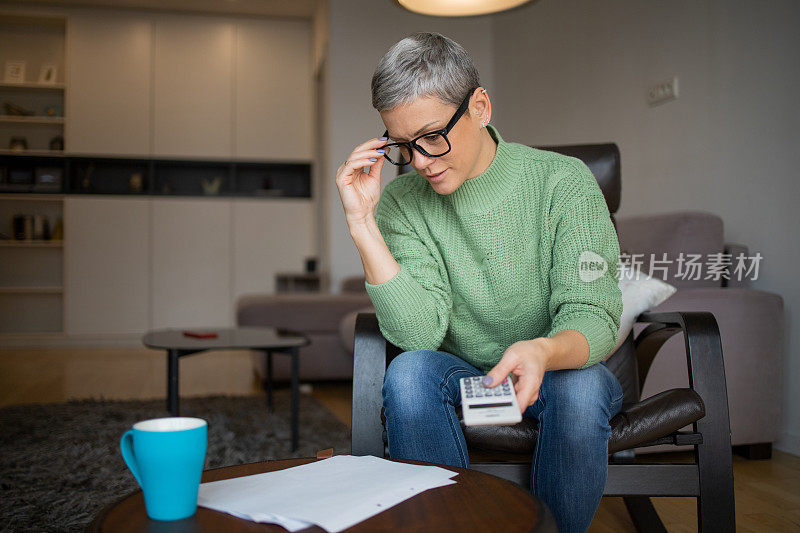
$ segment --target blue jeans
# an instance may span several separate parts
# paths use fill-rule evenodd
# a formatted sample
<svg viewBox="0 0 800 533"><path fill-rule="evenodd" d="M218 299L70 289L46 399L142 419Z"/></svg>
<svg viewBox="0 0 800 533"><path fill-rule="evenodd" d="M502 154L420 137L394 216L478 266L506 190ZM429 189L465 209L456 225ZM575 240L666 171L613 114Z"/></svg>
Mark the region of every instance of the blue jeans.
<svg viewBox="0 0 800 533"><path fill-rule="evenodd" d="M536 418L539 423L539 434L532 460L531 489L552 510L561 533L584 532L589 527L601 499L607 478L609 421L620 409L622 401L622 389L616 377L601 363L585 369L552 371L545 373L538 400L524 412L523 416ZM468 468L469 460L465 438L454 408L461 403L459 381L462 377L484 375L481 371L458 357L444 351L417 350L404 352L394 359L387 369L382 390L390 457L417 460Z"/></svg>

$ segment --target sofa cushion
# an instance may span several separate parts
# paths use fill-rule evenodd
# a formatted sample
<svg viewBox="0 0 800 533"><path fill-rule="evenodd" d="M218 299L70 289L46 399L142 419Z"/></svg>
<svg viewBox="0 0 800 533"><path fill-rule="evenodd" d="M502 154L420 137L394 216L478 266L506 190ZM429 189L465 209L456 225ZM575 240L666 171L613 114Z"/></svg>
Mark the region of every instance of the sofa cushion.
<svg viewBox="0 0 800 533"><path fill-rule="evenodd" d="M609 358L620 346L632 330L636 319L642 312L652 309L665 301L676 292L676 288L668 283L652 277L624 263L620 263L619 287L622 293L623 308L620 320L617 345L609 352Z"/></svg>
<svg viewBox="0 0 800 533"><path fill-rule="evenodd" d="M683 287L721 287L721 280L705 279L707 271L705 264L709 261L709 254L721 253L724 249L723 224L720 217L711 213L696 211L681 211L652 215L617 217L617 229L621 254L644 254L636 259L641 261L641 271L651 275L650 269L651 257L661 261L665 252L667 261L667 277L662 276L661 272L655 271L652 275L673 285L679 289ZM678 259L681 253L688 254L700 254L698 261L702 265L700 279L682 279L684 273L678 274Z"/></svg>
<svg viewBox="0 0 800 533"><path fill-rule="evenodd" d="M240 297L237 302L237 326L270 326L297 330L305 333L318 332L329 332L337 335L341 318L347 313L371 303L366 291L362 294L292 293L266 294L247 294Z"/></svg>

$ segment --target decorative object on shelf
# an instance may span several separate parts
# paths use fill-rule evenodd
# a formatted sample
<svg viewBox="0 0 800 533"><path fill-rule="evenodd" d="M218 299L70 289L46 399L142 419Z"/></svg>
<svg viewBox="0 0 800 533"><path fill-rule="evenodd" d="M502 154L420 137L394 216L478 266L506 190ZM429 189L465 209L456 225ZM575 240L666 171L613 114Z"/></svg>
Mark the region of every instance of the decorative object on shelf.
<svg viewBox="0 0 800 533"><path fill-rule="evenodd" d="M12 192L27 192L30 190L32 182L32 173L31 169L10 167L5 170L6 174L3 180L0 180L0 190Z"/></svg>
<svg viewBox="0 0 800 533"><path fill-rule="evenodd" d="M92 189L91 176L94 170L94 163L89 163L83 174L80 184L80 188L82 192L91 192Z"/></svg>
<svg viewBox="0 0 800 533"><path fill-rule="evenodd" d="M51 236L51 240L58 241L63 240L63 221L61 217L58 217Z"/></svg>
<svg viewBox="0 0 800 533"><path fill-rule="evenodd" d="M44 232L44 217L39 214L33 214L33 240L42 240Z"/></svg>
<svg viewBox="0 0 800 533"><path fill-rule="evenodd" d="M33 182L33 175L31 169L21 168L10 168L8 175L8 184L14 186L30 186Z"/></svg>
<svg viewBox="0 0 800 533"><path fill-rule="evenodd" d="M64 141L63 136L58 136L54 137L50 140L49 145L49 149L53 151L64 151Z"/></svg>
<svg viewBox="0 0 800 533"><path fill-rule="evenodd" d="M4 82L9 83L25 83L25 75L26 63L22 60L7 60L5 63Z"/></svg>
<svg viewBox="0 0 800 533"><path fill-rule="evenodd" d="M135 193L141 193L143 189L143 177L141 172L135 172L130 175L129 182L129 188L130 192Z"/></svg>
<svg viewBox="0 0 800 533"><path fill-rule="evenodd" d="M11 137L9 144L9 149L15 151L23 151L28 149L27 141L25 137Z"/></svg>
<svg viewBox="0 0 800 533"><path fill-rule="evenodd" d="M316 272L317 268L317 258L315 257L308 257L307 259L306 257L305 265L306 273L312 274Z"/></svg>
<svg viewBox="0 0 800 533"><path fill-rule="evenodd" d="M33 110L29 110L19 105L6 101L3 104L4 114L10 116L32 116L35 114Z"/></svg>
<svg viewBox="0 0 800 533"><path fill-rule="evenodd" d="M161 193L164 194L171 194L173 190L172 186L171 186L170 182L165 180L162 185L161 189Z"/></svg>
<svg viewBox="0 0 800 533"><path fill-rule="evenodd" d="M13 234L15 240L32 240L34 233L34 219L33 215L27 214L18 214L13 216L12 221Z"/></svg>
<svg viewBox="0 0 800 533"><path fill-rule="evenodd" d="M210 179L203 178L201 182L202 189L205 195L217 195L219 194L222 182L222 177L218 176L216 178Z"/></svg>
<svg viewBox="0 0 800 533"><path fill-rule="evenodd" d="M41 191L61 191L62 185L63 169L58 167L35 167L35 173L34 190Z"/></svg>
<svg viewBox="0 0 800 533"><path fill-rule="evenodd" d="M55 84L57 75L57 66L53 64L43 64L41 67L38 82L44 84Z"/></svg>
<svg viewBox="0 0 800 533"><path fill-rule="evenodd" d="M51 117L59 117L63 116L63 111L61 105L47 105L43 110L44 116Z"/></svg>

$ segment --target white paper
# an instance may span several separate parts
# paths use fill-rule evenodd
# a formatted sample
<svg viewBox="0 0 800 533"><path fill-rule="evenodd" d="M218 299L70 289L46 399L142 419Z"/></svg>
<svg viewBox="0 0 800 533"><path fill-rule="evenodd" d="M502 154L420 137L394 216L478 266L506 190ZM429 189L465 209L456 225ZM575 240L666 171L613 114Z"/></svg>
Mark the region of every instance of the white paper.
<svg viewBox="0 0 800 533"><path fill-rule="evenodd" d="M198 505L234 515L252 521L278 524L293 532L315 524L330 532L337 532L352 526L426 490L455 483L452 479L457 473L440 467L404 464L370 456L341 455L284 470L200 484Z"/></svg>

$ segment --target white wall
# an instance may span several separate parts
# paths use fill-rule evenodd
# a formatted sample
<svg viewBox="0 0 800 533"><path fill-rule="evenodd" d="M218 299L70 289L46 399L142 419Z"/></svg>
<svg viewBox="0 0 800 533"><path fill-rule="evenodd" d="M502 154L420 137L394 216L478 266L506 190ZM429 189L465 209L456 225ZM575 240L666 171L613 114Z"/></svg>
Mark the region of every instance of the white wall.
<svg viewBox="0 0 800 533"><path fill-rule="evenodd" d="M371 106L370 83L373 72L380 58L394 43L416 31L437 31L459 42L472 57L481 75L482 82L491 92L494 86L493 81L491 22L489 17L475 17L467 19L441 19L412 14L396 6L388 0L331 0L328 13L329 55L325 65L326 73L328 110L326 160L327 176L323 177L322 185L326 190L322 193L327 201L327 225L329 252L326 268L330 273L332 290L338 292L342 278L353 275L363 275L363 268L357 251L349 234L335 180L335 172L357 144L381 134L384 128L379 115ZM396 177L396 167L386 163L383 168L382 185Z"/></svg>
<svg viewBox="0 0 800 533"><path fill-rule="evenodd" d="M799 227L800 174L795 158L800 141L800 31L800 3L790 0L728 2L724 0L689 0L670 2L563 0L541 0L522 9L494 16L492 29L495 66L494 118L505 139L530 144L547 144L613 141L619 144L622 156L623 187L620 215L628 215L686 209L709 210L724 218L726 241L743 243L763 255L761 272L753 287L783 295L786 314L786 359L784 367L783 438L777 447L800 454L800 389L792 386L800 381L800 343L795 333L800 325L800 286L795 270L800 258L795 232ZM646 88L674 75L679 77L680 99L651 108L646 105Z"/></svg>

